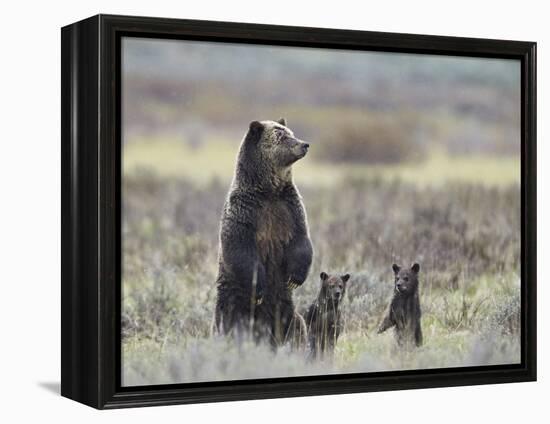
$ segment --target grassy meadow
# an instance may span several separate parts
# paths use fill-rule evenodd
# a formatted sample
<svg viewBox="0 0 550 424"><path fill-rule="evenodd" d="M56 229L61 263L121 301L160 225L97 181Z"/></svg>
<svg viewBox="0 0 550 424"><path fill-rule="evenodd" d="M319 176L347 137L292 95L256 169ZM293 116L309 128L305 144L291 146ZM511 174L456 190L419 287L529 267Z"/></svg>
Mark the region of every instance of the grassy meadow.
<svg viewBox="0 0 550 424"><path fill-rule="evenodd" d="M324 174L325 164L309 163L307 157L296 166L294 178L304 198L315 252L313 265L307 282L295 291L296 308L303 313L318 293L320 271L352 273L343 307L345 326L333 359L324 363L307 363L305 354L281 350L275 355L269 348L248 343L241 347L210 335L216 294L215 283L217 268L217 233L221 208L231 178L236 152L214 142L204 149L186 153L185 145L173 145L164 140L148 151L137 142L125 152L123 249L124 255L123 295L123 353L124 385L135 385L335 373L512 363L520 361L519 186L515 184L520 166L509 158L468 160L436 154L418 165L338 166ZM421 264L420 287L425 346L410 352L397 351L391 330L381 335L375 334L393 289L392 262L408 265L414 260ZM159 166L146 168L145 162Z"/></svg>
<svg viewBox="0 0 550 424"><path fill-rule="evenodd" d="M512 60L183 41L124 38L122 44L123 213L122 218L122 384L142 385L376 371L516 363L520 361L520 63ZM277 119L284 116L297 136L312 144L307 156L294 165L294 178L305 204L315 254L308 280L293 293L298 311L303 313L318 294L320 272L352 274L342 308L345 326L332 358L308 363L305 352L273 351L246 340L239 344L211 335L215 303L219 223L222 206L232 178L239 143L251 120ZM397 350L392 332L375 333L393 292L393 262L404 266L420 262L420 295L424 346L410 351Z"/></svg>
<svg viewBox="0 0 550 424"><path fill-rule="evenodd" d="M440 186L450 181L493 186L504 186L518 182L520 173L519 160L511 156L497 157L479 155L474 157L452 155L441 149L434 149L424 158L416 162L388 164L369 164L329 163L317 161L303 161L295 164L294 168L300 176L300 181L304 184L331 185L346 178L358 178L381 179L387 181L400 180L419 186ZM153 141L139 139L125 148L124 155L124 172L129 175L136 174L141 169L153 168L158 175L164 177L186 178L200 184L207 184L213 176L230 182L233 173L236 150L234 140L226 140L218 137L200 147L193 147L180 139L164 137Z"/></svg>

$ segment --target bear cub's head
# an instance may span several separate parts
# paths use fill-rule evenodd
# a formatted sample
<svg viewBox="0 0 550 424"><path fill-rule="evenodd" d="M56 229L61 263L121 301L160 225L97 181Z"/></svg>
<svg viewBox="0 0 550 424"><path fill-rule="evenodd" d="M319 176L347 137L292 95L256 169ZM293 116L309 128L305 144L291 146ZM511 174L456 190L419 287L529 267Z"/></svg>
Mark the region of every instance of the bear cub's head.
<svg viewBox="0 0 550 424"><path fill-rule="evenodd" d="M414 263L410 269L402 268L396 264L393 264L392 267L394 273L395 279L395 284L394 289L396 294L405 296L413 294L417 291L418 287L418 275L420 267L419 263Z"/></svg>
<svg viewBox="0 0 550 424"><path fill-rule="evenodd" d="M328 301L337 304L343 299L346 289L346 285L350 277L350 274L345 274L340 276L336 275L330 275L322 271L320 275L321 283L321 291L319 296L321 301L324 302Z"/></svg>
<svg viewBox="0 0 550 424"><path fill-rule="evenodd" d="M276 169L282 169L287 168L297 161L305 156L308 151L309 144L295 137L294 133L288 128L285 119L282 118L277 121L255 121L251 122L245 140L248 149L253 149L265 163L268 163Z"/></svg>

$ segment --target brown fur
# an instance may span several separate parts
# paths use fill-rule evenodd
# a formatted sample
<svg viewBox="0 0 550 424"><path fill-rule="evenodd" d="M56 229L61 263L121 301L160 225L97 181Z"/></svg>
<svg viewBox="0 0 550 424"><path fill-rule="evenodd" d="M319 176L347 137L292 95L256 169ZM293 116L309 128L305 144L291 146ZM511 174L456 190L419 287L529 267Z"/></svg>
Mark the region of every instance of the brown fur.
<svg viewBox="0 0 550 424"><path fill-rule="evenodd" d="M285 342L296 320L292 294L292 289L302 284L307 278L313 254L305 211L299 192L293 182L291 168L292 164L306 155L309 145L295 137L283 120L276 122L272 121L252 122L240 148L234 178L224 206L220 226L219 270L217 280L218 292L215 316L215 326L218 332L226 334L236 334L252 328L255 340L267 340L275 347Z"/></svg>
<svg viewBox="0 0 550 424"><path fill-rule="evenodd" d="M294 225L292 221L292 216L286 204L282 201L276 201L265 205L259 213L258 226L256 233L256 241L260 258L264 261L268 260L270 256L277 256L278 252L282 251L291 239L294 232Z"/></svg>
<svg viewBox="0 0 550 424"><path fill-rule="evenodd" d="M321 288L318 296L315 302L310 306L306 315L306 322L308 330L308 336L309 354L311 359L319 357L323 357L325 353L332 354L338 338L342 331L343 327L340 306L345 294L346 285L351 275L347 274L340 276L330 275L323 272L320 274L321 284Z"/></svg>
<svg viewBox="0 0 550 424"><path fill-rule="evenodd" d="M397 343L400 347L421 346L423 342L423 338L421 326L421 312L418 288L419 284L418 277L420 266L416 263L409 269L403 269L394 263L393 268L395 279L393 296L385 316L378 329L378 333L382 333L388 329L394 327L394 331Z"/></svg>

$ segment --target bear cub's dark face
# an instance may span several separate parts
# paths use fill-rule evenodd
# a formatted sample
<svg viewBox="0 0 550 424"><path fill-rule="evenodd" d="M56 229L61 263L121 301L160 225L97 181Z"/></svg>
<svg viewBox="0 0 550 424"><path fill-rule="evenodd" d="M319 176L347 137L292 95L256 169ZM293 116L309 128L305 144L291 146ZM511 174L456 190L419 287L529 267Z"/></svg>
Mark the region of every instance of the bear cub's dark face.
<svg viewBox="0 0 550 424"><path fill-rule="evenodd" d="M418 263L414 263L410 269L402 268L394 263L392 267L395 277L395 287L394 287L396 294L404 295L413 294L417 290L418 286L418 275L420 267Z"/></svg>
<svg viewBox="0 0 550 424"><path fill-rule="evenodd" d="M345 292L346 288L346 284L351 275L347 274L341 276L333 275L329 275L323 271L320 275L322 287L321 292L321 296L322 300L338 303L343 299Z"/></svg>
<svg viewBox="0 0 550 424"><path fill-rule="evenodd" d="M277 168L283 168L288 167L305 156L309 148L309 144L295 137L294 133L287 127L284 118L277 121L255 121L250 124L250 131L256 132L258 141L257 145L261 153L264 160L268 161Z"/></svg>

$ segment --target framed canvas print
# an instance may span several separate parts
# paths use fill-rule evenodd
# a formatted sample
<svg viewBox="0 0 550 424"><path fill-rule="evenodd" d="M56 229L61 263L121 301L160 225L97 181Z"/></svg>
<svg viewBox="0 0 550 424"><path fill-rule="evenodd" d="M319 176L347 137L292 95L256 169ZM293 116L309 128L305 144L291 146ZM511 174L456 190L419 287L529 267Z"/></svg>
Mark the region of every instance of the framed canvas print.
<svg viewBox="0 0 550 424"><path fill-rule="evenodd" d="M62 28L62 395L97 408L106 408L527 381L536 380L536 43L199 21L99 15Z"/></svg>

